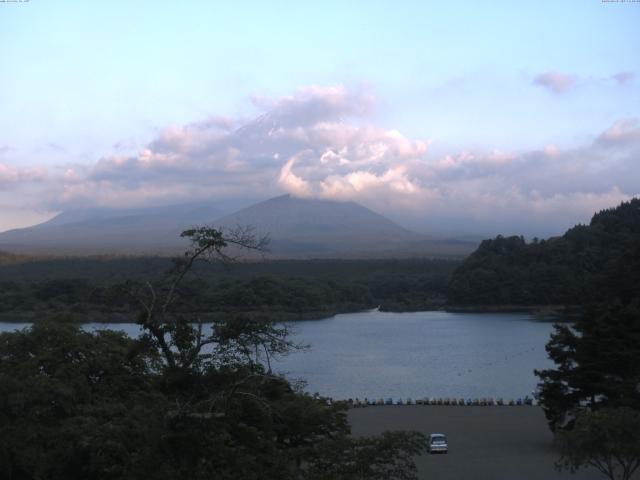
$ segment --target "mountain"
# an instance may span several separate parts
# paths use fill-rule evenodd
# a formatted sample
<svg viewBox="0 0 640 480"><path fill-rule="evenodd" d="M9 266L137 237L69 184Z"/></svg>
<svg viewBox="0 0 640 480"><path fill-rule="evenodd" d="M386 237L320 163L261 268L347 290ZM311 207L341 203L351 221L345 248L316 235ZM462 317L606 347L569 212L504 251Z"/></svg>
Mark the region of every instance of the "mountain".
<svg viewBox="0 0 640 480"><path fill-rule="evenodd" d="M406 247L413 242L419 241L422 237L399 226L388 219L354 202L338 202L310 199L302 199L284 195L251 206L216 221L216 225L225 228L246 225L254 226L257 236L269 235L270 239L269 250L276 255L288 254L293 255L327 255L350 252L371 252Z"/></svg>
<svg viewBox="0 0 640 480"><path fill-rule="evenodd" d="M268 235L270 239L269 250L272 256L293 258L364 257L397 257L436 255L457 255L469 253L477 244L452 240L439 240L407 230L385 217L354 202L341 202L313 199L304 199L283 195L251 206L217 220L215 225L226 229L244 225L253 225L258 236Z"/></svg>
<svg viewBox="0 0 640 480"><path fill-rule="evenodd" d="M635 198L628 202L624 202L617 207L596 213L588 225L578 225L570 229L562 236L527 243L522 237L501 237L483 241L475 252L455 271L450 283L448 296L450 303L461 305L572 305L596 303L614 299L621 302L640 301L640 199Z"/></svg>
<svg viewBox="0 0 640 480"><path fill-rule="evenodd" d="M185 247L185 241L178 236L183 230L194 224L210 223L214 219L223 214L217 207L207 204L186 204L160 207L136 208L129 209L89 208L64 212L46 222L30 227L12 230L0 234L0 250L29 253L79 254L125 253L134 254L155 253L153 254L173 253Z"/></svg>
<svg viewBox="0 0 640 480"><path fill-rule="evenodd" d="M193 225L211 224L218 228L229 230L239 226L253 226L258 236L268 235L271 239L269 249L271 258L354 258L459 255L469 253L477 244L452 240L438 240L407 230L381 215L353 202L339 202L311 199L302 199L284 195L249 206L227 216L211 205L197 204L135 209L121 209L93 208L64 212L49 221L32 227L8 231L0 234L0 250L25 253L87 254L106 253L147 254L174 254L183 250L187 243L179 237L180 232Z"/></svg>

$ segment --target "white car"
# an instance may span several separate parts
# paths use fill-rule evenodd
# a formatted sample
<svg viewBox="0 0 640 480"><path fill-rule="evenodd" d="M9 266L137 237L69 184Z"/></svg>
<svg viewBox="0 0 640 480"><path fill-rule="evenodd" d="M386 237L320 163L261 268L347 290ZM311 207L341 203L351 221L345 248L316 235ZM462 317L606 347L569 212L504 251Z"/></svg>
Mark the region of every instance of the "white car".
<svg viewBox="0 0 640 480"><path fill-rule="evenodd" d="M445 435L440 433L434 433L429 435L427 447L428 452L433 454L439 452L444 453L448 453L448 446L447 439Z"/></svg>

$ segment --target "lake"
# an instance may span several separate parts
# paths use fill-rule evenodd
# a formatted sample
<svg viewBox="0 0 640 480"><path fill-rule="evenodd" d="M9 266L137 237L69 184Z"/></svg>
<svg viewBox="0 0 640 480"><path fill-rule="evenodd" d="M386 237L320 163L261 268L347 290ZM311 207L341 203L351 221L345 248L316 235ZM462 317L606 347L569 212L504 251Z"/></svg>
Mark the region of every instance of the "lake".
<svg viewBox="0 0 640 480"><path fill-rule="evenodd" d="M464 398L495 397L516 398L531 394L538 382L532 371L554 365L546 356L545 347L552 329L552 324L535 321L531 314L508 313L452 313L435 311L404 313L374 311L341 314L325 319L290 323L294 341L310 345L309 350L295 353L280 359L273 368L293 379L304 379L307 383L307 390L336 398L419 398L427 396ZM140 328L134 324L114 324L92 323L83 326L90 330L109 328L137 335ZM23 328L26 324L0 323L0 332Z"/></svg>

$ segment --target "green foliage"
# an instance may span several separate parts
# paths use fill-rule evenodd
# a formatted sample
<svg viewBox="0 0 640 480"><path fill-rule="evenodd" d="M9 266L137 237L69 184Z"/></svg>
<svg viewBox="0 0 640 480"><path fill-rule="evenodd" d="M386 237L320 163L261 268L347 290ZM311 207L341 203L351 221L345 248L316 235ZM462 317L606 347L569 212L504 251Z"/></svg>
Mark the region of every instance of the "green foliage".
<svg viewBox="0 0 640 480"><path fill-rule="evenodd" d="M335 441L325 441L318 444L315 450L313 460L306 472L306 477L310 480L385 480L389 479L412 480L417 478L417 472L413 457L426 452L426 440L423 434L416 432L386 432L379 437L363 437L359 438L343 437Z"/></svg>
<svg viewBox="0 0 640 480"><path fill-rule="evenodd" d="M596 468L611 480L629 480L633 474L640 466L640 411L624 407L613 409L604 409L593 412L587 411L580 414L571 430L561 432L557 437L561 452L561 457L557 465L559 469L568 469L573 473L581 468L589 466Z"/></svg>
<svg viewBox="0 0 640 480"><path fill-rule="evenodd" d="M616 298L626 302L640 294L640 199L634 199L613 209L604 210L594 215L589 226L579 225L569 230L562 236L528 243L521 237L501 237L483 241L477 250L455 271L450 282L448 299L451 304L465 305L577 305L601 302Z"/></svg>
<svg viewBox="0 0 640 480"><path fill-rule="evenodd" d="M107 478L126 478L123 472L140 467L143 472L144 465L133 466L131 452L144 451L154 435L162 426L162 419L155 410L165 400L151 387L148 363L141 357L125 360L130 343L128 338L117 332L105 331L92 334L80 331L75 325L63 322L44 322L25 331L0 334L0 439L2 478L13 479L48 478L56 479Z"/></svg>

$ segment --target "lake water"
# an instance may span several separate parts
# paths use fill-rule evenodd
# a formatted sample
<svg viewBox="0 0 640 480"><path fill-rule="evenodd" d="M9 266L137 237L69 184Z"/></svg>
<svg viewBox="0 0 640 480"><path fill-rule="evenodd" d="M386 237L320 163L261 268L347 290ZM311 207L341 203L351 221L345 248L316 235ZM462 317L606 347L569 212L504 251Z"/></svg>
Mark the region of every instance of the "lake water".
<svg viewBox="0 0 640 480"><path fill-rule="evenodd" d="M307 383L307 390L336 398L387 398L454 397L458 398L495 397L516 398L531 394L538 382L532 371L553 366L544 349L552 329L551 324L536 321L528 314L464 313L428 312L396 313L369 311L337 315L326 319L291 323L293 340L310 345L310 350L292 354L279 360L273 368L293 379L304 379ZM91 330L109 328L137 335L140 328L134 324L111 324L93 323L84 326ZM0 331L24 328L25 324L0 323Z"/></svg>

